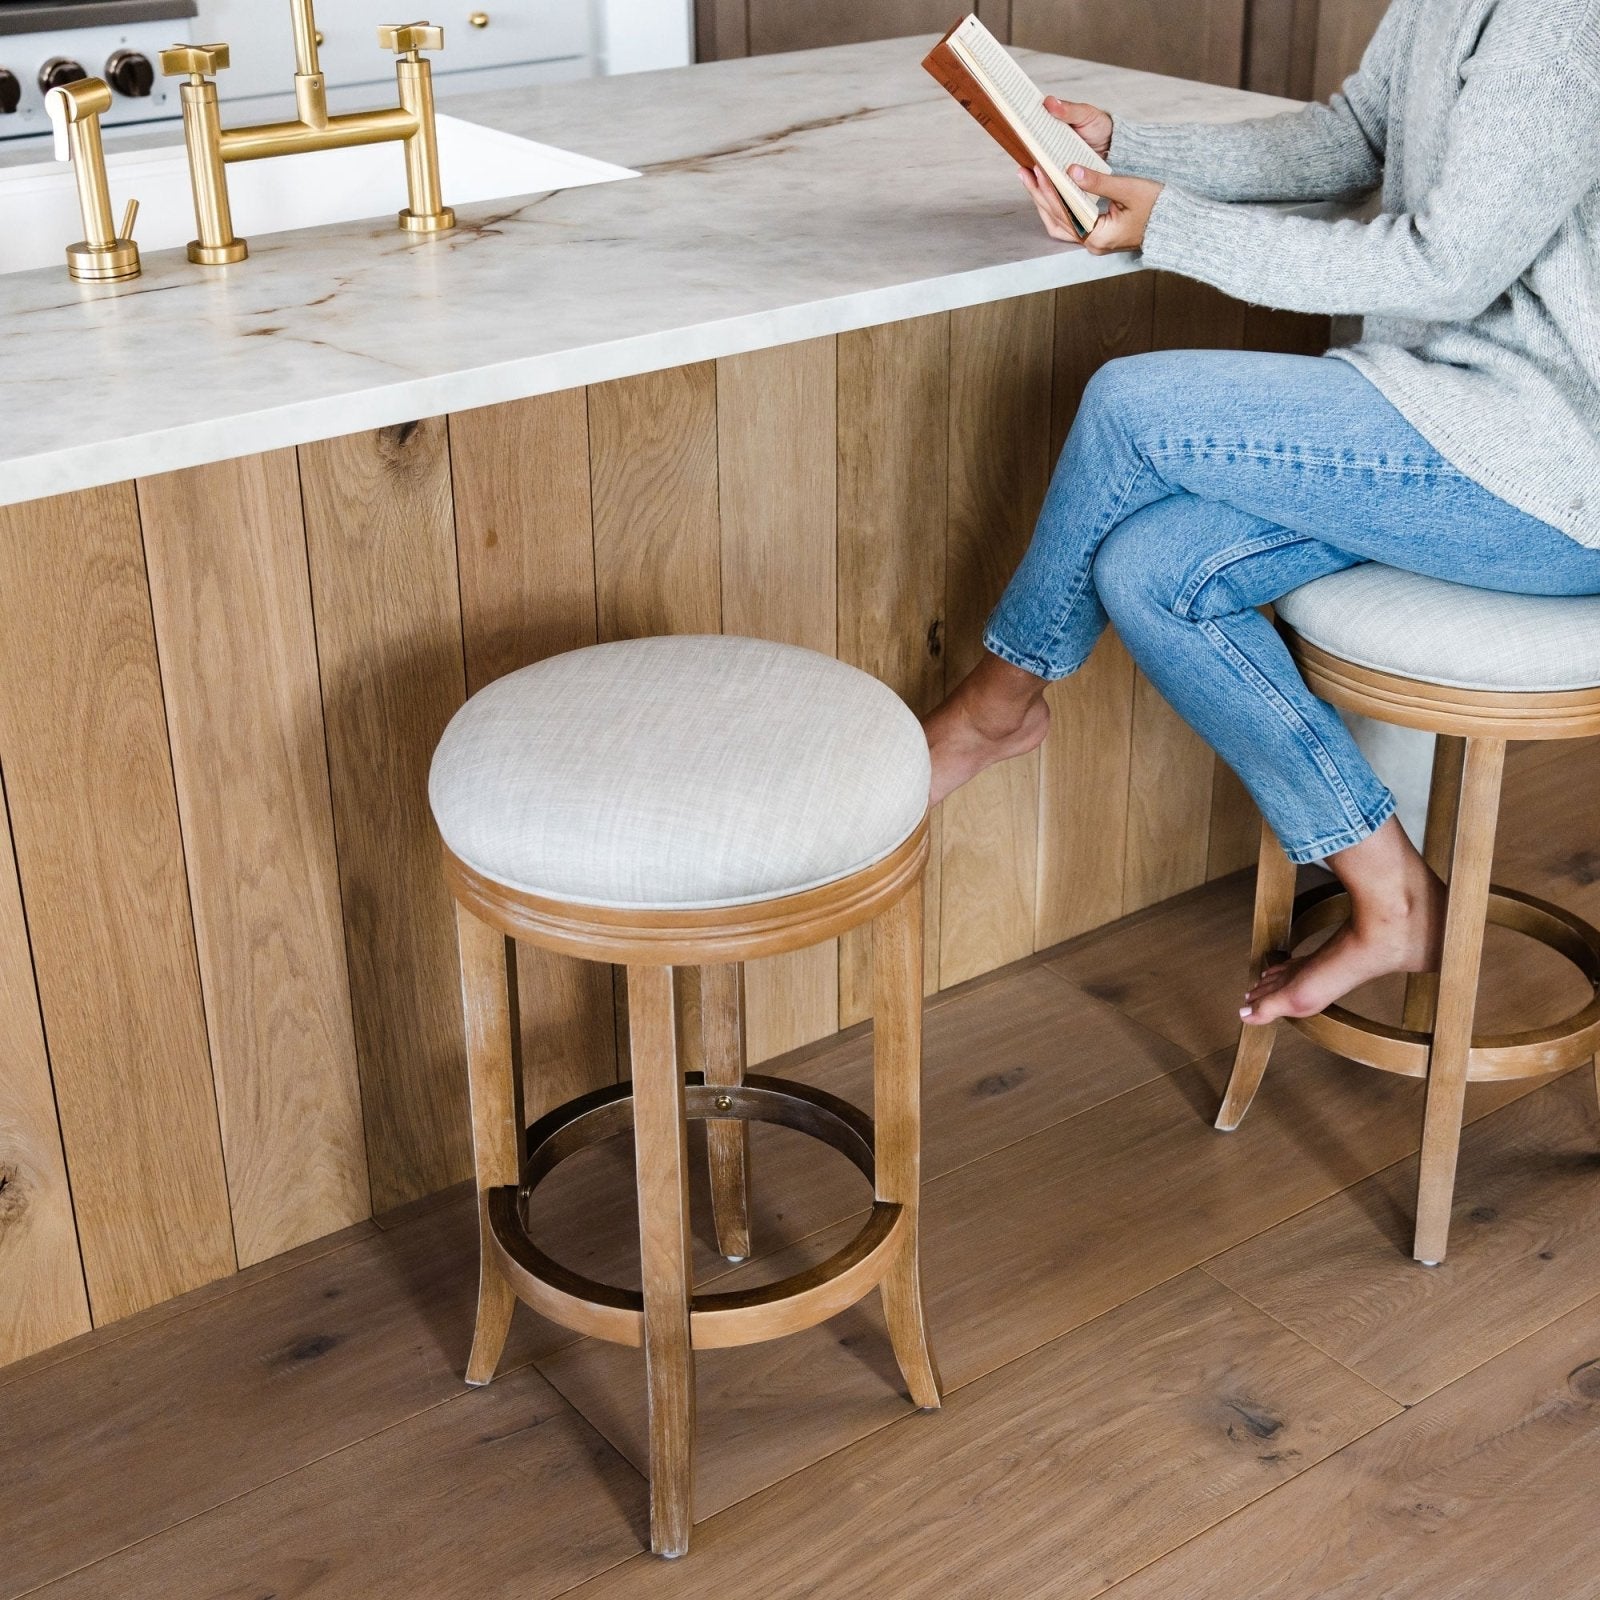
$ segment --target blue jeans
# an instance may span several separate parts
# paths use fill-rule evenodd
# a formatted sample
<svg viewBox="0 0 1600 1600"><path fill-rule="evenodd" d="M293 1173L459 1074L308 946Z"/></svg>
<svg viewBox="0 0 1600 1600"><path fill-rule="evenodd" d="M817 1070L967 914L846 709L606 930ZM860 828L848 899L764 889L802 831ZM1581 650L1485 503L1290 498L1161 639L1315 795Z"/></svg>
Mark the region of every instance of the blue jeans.
<svg viewBox="0 0 1600 1600"><path fill-rule="evenodd" d="M1494 496L1441 457L1368 380L1342 360L1243 352L1181 351L1114 360L1092 380L1057 468L1028 553L990 620L984 642L998 657L1050 681L1081 667L1110 620L1154 686L1241 777L1293 861L1312 862L1361 842L1389 819L1395 804L1332 709L1309 692L1278 633L1257 608L1314 579L1368 560L1475 587L1530 594L1600 594L1600 554Z"/></svg>

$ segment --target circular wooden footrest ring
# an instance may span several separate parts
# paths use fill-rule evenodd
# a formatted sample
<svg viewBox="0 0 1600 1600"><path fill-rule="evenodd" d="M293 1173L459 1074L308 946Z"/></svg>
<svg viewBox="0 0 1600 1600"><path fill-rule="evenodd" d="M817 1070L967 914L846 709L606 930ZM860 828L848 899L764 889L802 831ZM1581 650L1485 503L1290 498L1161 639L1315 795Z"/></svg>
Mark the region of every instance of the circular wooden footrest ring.
<svg viewBox="0 0 1600 1600"><path fill-rule="evenodd" d="M1588 1005L1559 1023L1515 1033L1474 1036L1467 1076L1469 1081L1503 1080L1555 1074L1600 1053L1600 931L1563 908L1513 890L1496 887L1490 891L1488 921L1538 940L1577 966L1594 990ZM1333 1053L1384 1071L1417 1078L1426 1077L1432 1036L1366 1018L1335 1004L1316 1017L1285 1019L1296 1029ZM1321 885L1296 898L1289 944L1293 950L1309 937L1339 925L1348 915L1348 895L1336 884Z"/></svg>
<svg viewBox="0 0 1600 1600"><path fill-rule="evenodd" d="M487 1197L488 1242L500 1268L518 1297L550 1320L588 1335L638 1347L642 1341L642 1293L605 1284L569 1269L540 1250L527 1235L523 1210L536 1185L569 1156L633 1126L631 1086L623 1084L593 1092L557 1109L530 1127L522 1183L490 1190ZM749 1290L693 1295L690 1335L694 1348L720 1348L761 1341L814 1326L859 1300L883 1279L907 1241L906 1214L900 1204L879 1200L856 1238L825 1261L778 1281ZM752 1074L739 1086L708 1086L699 1073L686 1075L686 1110L690 1119L729 1118L778 1124L820 1139L848 1157L871 1183L874 1177L872 1121L858 1108L820 1089Z"/></svg>

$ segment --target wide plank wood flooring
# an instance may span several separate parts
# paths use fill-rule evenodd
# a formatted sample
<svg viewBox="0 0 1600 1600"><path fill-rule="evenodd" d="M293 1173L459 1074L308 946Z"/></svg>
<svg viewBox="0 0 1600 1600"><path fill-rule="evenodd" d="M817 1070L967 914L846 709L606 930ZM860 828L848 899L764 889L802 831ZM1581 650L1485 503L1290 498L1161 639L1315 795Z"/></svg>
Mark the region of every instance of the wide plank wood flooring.
<svg viewBox="0 0 1600 1600"><path fill-rule="evenodd" d="M477 1269L471 1196L454 1190L0 1371L0 1600L608 1600L621 1596L1111 1600L1600 1600L1600 1123L1594 1075L1471 1090L1449 1261L1433 1272L1408 1260L1421 1087L1340 1063L1287 1035L1241 1131L1225 1138L1209 1128L1229 1066L1248 929L1249 881L1239 876L931 1000L927 1028L925 1273L948 1403L921 1415L901 1395L875 1300L799 1337L700 1357L699 1518L691 1556L671 1565L645 1555L645 1409L640 1353L576 1338L520 1310L500 1379L483 1391L462 1387ZM1513 751L1498 877L1600 918L1600 743ZM782 1130L754 1130L756 1258L735 1269L712 1252L702 1204L695 1270L733 1285L762 1281L835 1248L865 1209L861 1181L841 1159ZM572 1161L541 1191L538 1227L545 1246L584 1270L626 1281L636 1272L629 1152L621 1141ZM1560 964L1497 937L1483 989L1487 1017L1548 1019L1574 998ZM800 1052L777 1068L867 1102L871 1039L861 1028Z"/></svg>

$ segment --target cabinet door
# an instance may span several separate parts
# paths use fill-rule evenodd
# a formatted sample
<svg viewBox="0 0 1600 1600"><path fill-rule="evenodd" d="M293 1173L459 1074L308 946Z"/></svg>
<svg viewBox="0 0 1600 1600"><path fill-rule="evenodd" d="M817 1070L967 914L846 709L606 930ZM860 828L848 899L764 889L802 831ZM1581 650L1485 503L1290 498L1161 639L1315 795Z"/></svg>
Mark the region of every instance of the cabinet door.
<svg viewBox="0 0 1600 1600"><path fill-rule="evenodd" d="M1237 87L1242 81L1246 0L1116 0L1011 0L1012 42L1016 45L1099 62Z"/></svg>
<svg viewBox="0 0 1600 1600"><path fill-rule="evenodd" d="M857 45L868 38L900 38L908 34L944 34L963 8L952 0L749 0L744 18L734 18L726 0L698 0L702 15L701 52L706 55L706 13L720 14L720 33L727 36L714 41L718 54L749 54L762 57L780 50L815 50L823 45ZM977 11L997 37L1007 38L1011 0L967 0L970 10ZM746 26L746 49L738 50L739 20Z"/></svg>

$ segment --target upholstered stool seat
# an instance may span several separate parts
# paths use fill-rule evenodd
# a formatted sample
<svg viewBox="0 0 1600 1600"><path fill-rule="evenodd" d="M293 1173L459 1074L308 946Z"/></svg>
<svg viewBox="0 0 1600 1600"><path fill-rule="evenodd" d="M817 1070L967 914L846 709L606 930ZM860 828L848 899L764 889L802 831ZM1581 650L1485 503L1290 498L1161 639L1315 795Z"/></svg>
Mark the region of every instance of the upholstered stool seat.
<svg viewBox="0 0 1600 1600"><path fill-rule="evenodd" d="M1442 971L1409 979L1400 1027L1374 1021L1340 1005L1288 1024L1334 1052L1378 1069L1427 1079L1414 1255L1431 1266L1445 1257L1467 1081L1552 1075L1600 1054L1600 931L1563 908L1489 882L1507 740L1571 739L1600 733L1600 597L1554 598L1506 595L1455 585L1366 564L1318 580L1283 598L1275 608L1286 640L1313 692L1340 708L1438 735L1424 855L1449 888ZM1591 985L1589 1001L1566 1020L1506 1035L1473 1037L1484 926L1490 921L1533 937L1569 958ZM1269 963L1344 921L1349 902L1337 884L1321 884L1295 899L1295 870L1264 827L1254 922L1252 979ZM1269 1062L1276 1026L1244 1027L1218 1127L1231 1131L1245 1115Z"/></svg>
<svg viewBox="0 0 1600 1600"><path fill-rule="evenodd" d="M488 685L453 718L435 754L429 793L445 847L445 877L457 902L482 1256L478 1312L467 1381L491 1381L517 1299L580 1333L644 1347L650 1402L651 1545L667 1556L686 1551L692 1523L693 1350L759 1341L817 1324L879 1287L896 1356L914 1402L937 1407L939 1380L926 1334L918 1261L923 873L928 856L929 752L915 716L867 674L807 651L740 637L683 637L608 644L545 661ZM752 1290L696 1292L691 1269L686 1123L704 1119L717 1247L733 1261L750 1255L747 1122L772 1121L831 1144L872 1183L875 1201L858 1235L822 1263ZM867 922L873 924L874 1116L821 1090L744 1071L743 962L819 943ZM626 965L629 1082L598 1089L529 1123L524 1113L515 941L564 955ZM634 1134L642 1291L598 1283L552 1260L530 1238L527 1206L536 1187L563 1159L630 1128Z"/></svg>
<svg viewBox="0 0 1600 1600"><path fill-rule="evenodd" d="M1571 598L1513 595L1463 586L1365 563L1306 585L1277 603L1278 615L1300 638L1352 664L1396 676L1459 689L1534 694L1600 686L1600 596Z"/></svg>
<svg viewBox="0 0 1600 1600"><path fill-rule="evenodd" d="M448 726L433 763L429 795L442 838L456 855L486 877L513 889L592 905L642 909L725 907L796 893L845 877L888 855L918 828L927 809L930 776L927 746L916 719L888 687L858 670L807 650L751 639L712 636L641 639L580 650L509 674L474 696Z"/></svg>

